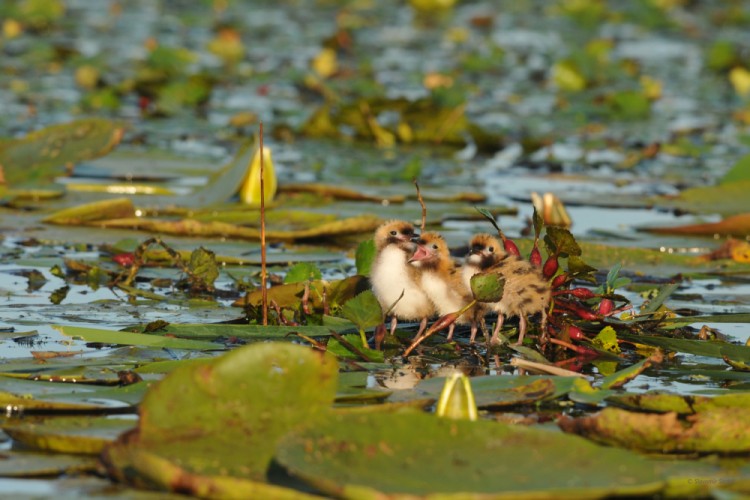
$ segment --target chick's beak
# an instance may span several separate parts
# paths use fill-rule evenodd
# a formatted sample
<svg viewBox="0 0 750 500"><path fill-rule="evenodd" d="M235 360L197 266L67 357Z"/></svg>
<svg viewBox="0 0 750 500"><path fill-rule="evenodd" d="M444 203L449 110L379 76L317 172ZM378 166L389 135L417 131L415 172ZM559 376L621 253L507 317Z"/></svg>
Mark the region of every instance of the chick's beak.
<svg viewBox="0 0 750 500"><path fill-rule="evenodd" d="M417 245L416 249L414 253L408 262L413 262L423 260L431 256L430 254L423 245Z"/></svg>

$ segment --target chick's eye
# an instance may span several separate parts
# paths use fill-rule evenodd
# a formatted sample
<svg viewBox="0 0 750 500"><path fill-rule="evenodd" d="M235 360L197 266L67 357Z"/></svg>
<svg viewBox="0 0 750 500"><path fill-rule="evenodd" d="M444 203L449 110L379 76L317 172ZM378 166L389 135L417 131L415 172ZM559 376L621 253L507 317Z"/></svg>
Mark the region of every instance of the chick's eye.
<svg viewBox="0 0 750 500"><path fill-rule="evenodd" d="M494 251L494 247L490 246L489 248L488 246L488 251L491 253L495 252Z"/></svg>
<svg viewBox="0 0 750 500"><path fill-rule="evenodd" d="M393 230L389 233L393 236L396 236L398 233L398 231L394 230Z"/></svg>
<svg viewBox="0 0 750 500"><path fill-rule="evenodd" d="M438 245L437 244L433 244L432 247L432 248L436 250L438 249Z"/></svg>

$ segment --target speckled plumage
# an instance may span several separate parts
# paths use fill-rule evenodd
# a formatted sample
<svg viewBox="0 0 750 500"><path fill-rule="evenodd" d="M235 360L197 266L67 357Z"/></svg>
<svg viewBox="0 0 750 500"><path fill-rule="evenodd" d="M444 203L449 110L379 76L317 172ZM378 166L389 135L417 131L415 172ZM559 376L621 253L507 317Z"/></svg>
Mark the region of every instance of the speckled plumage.
<svg viewBox="0 0 750 500"><path fill-rule="evenodd" d="M398 320L421 321L419 336L426 326L427 318L434 314L434 307L418 283L416 269L407 262L416 249L416 243L411 240L416 237L413 225L404 221L388 221L376 229L374 237L376 248L376 256L371 269L370 278L373 292L385 312L392 306L391 335L395 332ZM403 291L403 297L399 299Z"/></svg>
<svg viewBox="0 0 750 500"><path fill-rule="evenodd" d="M496 344L499 340L498 334L505 319L515 316L519 316L519 335L518 344L522 343L527 327L527 316L539 313L542 317L542 332L546 327L546 317L551 298L551 289L548 281L544 277L540 269L517 256L508 254L504 250L500 242L489 234L478 234L473 237L470 243L470 251L462 271L463 278L468 287L470 277L479 272L491 271L501 274L505 279L503 298L498 302L483 305L479 313L496 312L498 317L491 341ZM472 342L476 334L476 327L472 326Z"/></svg>

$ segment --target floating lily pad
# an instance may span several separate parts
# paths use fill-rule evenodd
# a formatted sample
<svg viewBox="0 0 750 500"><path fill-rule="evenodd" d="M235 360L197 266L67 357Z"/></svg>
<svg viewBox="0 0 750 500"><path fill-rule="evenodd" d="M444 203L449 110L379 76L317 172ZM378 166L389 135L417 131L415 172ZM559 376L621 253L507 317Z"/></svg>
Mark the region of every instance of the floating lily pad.
<svg viewBox="0 0 750 500"><path fill-rule="evenodd" d="M343 498L477 498L595 498L618 494L653 494L664 486L653 465L639 456L623 450L603 448L586 441L547 431L486 421L453 420L415 412L376 414L356 413L336 414L323 423L284 439L276 456L277 460L291 472L328 494ZM451 471L443 475L435 471Z"/></svg>
<svg viewBox="0 0 750 500"><path fill-rule="evenodd" d="M133 428L136 423L135 419L75 416L77 417L57 417L44 419L37 421L6 422L2 426L3 431L15 440L33 449L64 453L81 454L97 454L101 452L105 444L112 442L125 431Z"/></svg>
<svg viewBox="0 0 750 500"><path fill-rule="evenodd" d="M719 408L750 408L750 392L739 392L714 396L681 395L672 393L652 392L654 393L614 395L608 398L608 402L630 409L662 413L673 412L683 415L687 415Z"/></svg>
<svg viewBox="0 0 750 500"><path fill-rule="evenodd" d="M14 452L0 455L0 477L26 477L54 476L64 474L72 474L96 470L97 465L96 458L76 455L44 454L28 452Z"/></svg>
<svg viewBox="0 0 750 500"><path fill-rule="evenodd" d="M72 168L76 163L107 154L120 142L125 130L124 123L101 119L83 119L68 123L53 125L33 132L22 138L5 142L0 145L0 166L4 170L7 182L14 188L19 184L45 184L65 173L65 167Z"/></svg>
<svg viewBox="0 0 750 500"><path fill-rule="evenodd" d="M218 344L200 341L166 337L159 335L135 333L82 327L64 326L54 326L64 335L81 338L90 342L97 342L124 345L131 345L183 349L214 350L218 350L224 347Z"/></svg>
<svg viewBox="0 0 750 500"><path fill-rule="evenodd" d="M156 484L160 488L206 495L201 486L208 482L220 490L212 490L214 497L230 490L233 484L244 481L263 483L278 440L294 428L315 424L325 415L336 393L338 368L334 359L300 346L283 343L264 343L239 348L206 364L183 366L171 372L148 393L140 408L140 423L135 431L122 437L116 444L107 448L103 456L111 474L117 479L138 484Z"/></svg>
<svg viewBox="0 0 750 500"><path fill-rule="evenodd" d="M601 443L649 452L668 453L750 453L750 436L747 432L746 418L747 408L732 407L707 410L681 419L677 413L654 414L633 412L616 408L606 408L594 416L577 418L563 417L558 423L564 431L581 435Z"/></svg>

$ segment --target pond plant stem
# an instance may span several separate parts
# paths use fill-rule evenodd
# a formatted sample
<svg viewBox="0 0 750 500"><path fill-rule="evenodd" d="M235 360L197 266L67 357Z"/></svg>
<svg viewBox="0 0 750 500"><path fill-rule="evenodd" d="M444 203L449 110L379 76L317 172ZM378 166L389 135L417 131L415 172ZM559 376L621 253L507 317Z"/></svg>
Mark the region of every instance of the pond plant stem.
<svg viewBox="0 0 750 500"><path fill-rule="evenodd" d="M266 253L265 209L264 168L263 133L263 122L260 120L259 127L260 170L260 232L261 254L261 293L262 315L262 326L268 326L268 307L267 284Z"/></svg>
<svg viewBox="0 0 750 500"><path fill-rule="evenodd" d="M427 209L423 198L421 192L417 179L416 178L413 180L416 190L417 198L422 210L421 214L422 216L421 221L420 232L424 234L426 223Z"/></svg>

